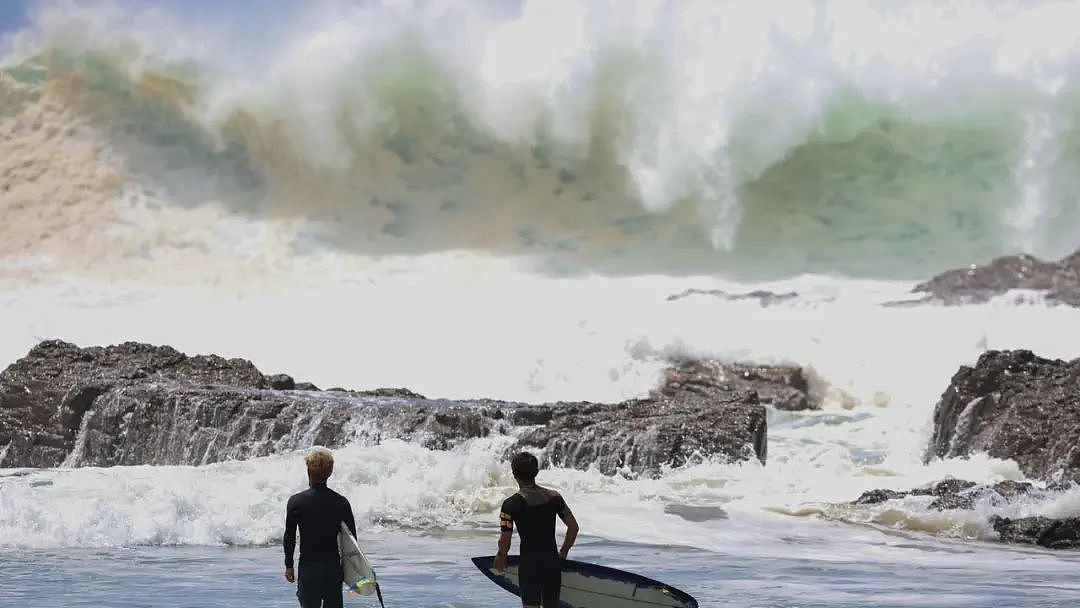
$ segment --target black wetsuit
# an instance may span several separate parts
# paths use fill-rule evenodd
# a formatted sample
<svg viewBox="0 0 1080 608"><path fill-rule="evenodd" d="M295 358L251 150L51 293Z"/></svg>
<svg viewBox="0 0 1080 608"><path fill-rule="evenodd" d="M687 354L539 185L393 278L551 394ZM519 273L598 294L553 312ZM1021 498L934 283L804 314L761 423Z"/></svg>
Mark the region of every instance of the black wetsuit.
<svg viewBox="0 0 1080 608"><path fill-rule="evenodd" d="M285 564L287 568L293 567L293 557L296 541L296 531L299 526L301 539L299 567L297 575L297 596L303 608L339 608L343 605L342 592L343 577L338 547L338 534L340 530L340 523L344 522L352 534L356 534L354 519L349 501L323 484L315 484L305 491L292 496L288 502L284 540Z"/></svg>
<svg viewBox="0 0 1080 608"><path fill-rule="evenodd" d="M500 518L501 530L512 531L516 525L520 540L520 552L519 581L523 605L558 608L561 583L561 562L555 541L555 520L558 515L569 519L571 513L563 498L556 491L536 486L529 486L504 501Z"/></svg>

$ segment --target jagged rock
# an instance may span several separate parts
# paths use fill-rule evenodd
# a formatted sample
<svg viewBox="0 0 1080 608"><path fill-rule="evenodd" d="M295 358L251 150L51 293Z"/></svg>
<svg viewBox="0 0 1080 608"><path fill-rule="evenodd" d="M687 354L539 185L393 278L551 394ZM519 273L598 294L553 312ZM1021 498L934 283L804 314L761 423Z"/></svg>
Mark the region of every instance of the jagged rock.
<svg viewBox="0 0 1080 608"><path fill-rule="evenodd" d="M730 364L713 361L688 360L675 362L668 371L666 381L654 394L669 396L682 393L740 392L751 391L756 392L760 403L773 406L782 410L794 410L817 409L821 404L812 402L809 396L808 383L801 368L796 366L756 366L740 364Z"/></svg>
<svg viewBox="0 0 1080 608"><path fill-rule="evenodd" d="M937 497L930 503L929 508L939 510L971 509L977 499L982 497L986 492L980 491L967 491L977 484L960 480L947 480L934 485L927 494ZM920 492L913 492L919 495Z"/></svg>
<svg viewBox="0 0 1080 608"><path fill-rule="evenodd" d="M916 286L914 292L927 294L925 301L933 301L948 304L963 304L984 302L1015 289L1033 290L1043 292L1047 301L1080 307L1080 250L1057 262L1047 262L1025 254L1000 257L983 266L972 265L968 268L948 271Z"/></svg>
<svg viewBox="0 0 1080 608"><path fill-rule="evenodd" d="M320 390L317 386L312 383L308 382L300 382L295 384L293 390L304 391L318 391Z"/></svg>
<svg viewBox="0 0 1080 608"><path fill-rule="evenodd" d="M991 351L983 354L974 367L963 366L956 374L935 408L933 434L925 458L966 456L976 452L985 452L994 457L1016 460L1027 476L1045 479L1080 479L1080 388L1080 358L1069 362L1041 358L1026 350L1012 351Z"/></svg>
<svg viewBox="0 0 1080 608"><path fill-rule="evenodd" d="M140 383L150 384L181 380L190 385L225 385L237 387L266 388L269 382L250 362L238 359L228 360L215 356L188 357L170 347L158 347L130 342L106 348L81 348L59 341L46 341L34 347L28 355L0 373L0 442L1 466L56 466L63 462L72 449L84 416L98 397L119 387Z"/></svg>
<svg viewBox="0 0 1080 608"><path fill-rule="evenodd" d="M1072 485L1060 484L1047 484L1044 488L1028 482L1004 481L991 485L981 485L968 481L949 479L922 488L906 491L883 489L867 491L848 505L859 506L881 505L889 501L915 496L932 496L937 497L926 507L935 510L973 510L977 501L985 501L982 508L1001 509L1015 508L1014 503L1022 496L1034 502L1054 499L1063 491L1072 489ZM988 517L988 522L998 534L998 540L1007 543L1022 543L1035 544L1054 549L1080 548L1080 518L1057 519L1044 517L1033 517L1018 519L1005 518L995 514Z"/></svg>
<svg viewBox="0 0 1080 608"><path fill-rule="evenodd" d="M616 404L562 403L535 405L487 400L452 401L426 398L406 389L379 389L371 391L322 391L293 383L283 375L265 377L248 361L215 357L189 357L171 348L129 343L111 347L82 349L65 342L44 342L0 374L0 467L106 466L136 464L197 464L261 456L315 445L340 446L352 441L379 442L393 437L417 442L433 449L449 449L468 439L512 431L521 437L519 445L544 449L547 458L563 466L650 474L667 465L677 466L698 458L765 459L766 415L754 386L772 402L794 401L802 377L791 370L686 362L675 365L667 381L649 397Z"/></svg>
<svg viewBox="0 0 1080 608"><path fill-rule="evenodd" d="M276 374L267 378L270 388L277 390L293 390L296 388L296 384L293 378L286 374Z"/></svg>
<svg viewBox="0 0 1080 608"><path fill-rule="evenodd" d="M563 404L553 411L553 417L548 423L522 436L522 443L528 447L546 448L549 461L559 465L573 466L577 463L589 463L606 473L627 469L633 471L658 471L663 465L681 466L694 459L714 454L725 454L732 460L760 459L764 463L766 456L766 415L754 392L718 396L707 401L686 397L662 397L630 401L619 404ZM715 407L726 413L721 418L710 414Z"/></svg>
<svg viewBox="0 0 1080 608"><path fill-rule="evenodd" d="M1018 482L1010 480L1005 480L994 485L993 488L995 492L1007 501L1011 501L1021 496L1029 494L1034 488L1033 484L1026 482ZM1068 484L1048 484L1046 490L1054 492L1062 491L1068 488Z"/></svg>
<svg viewBox="0 0 1080 608"><path fill-rule="evenodd" d="M1032 517L1015 519L993 516L991 522L994 529L999 535L1001 542L1034 544L1053 549L1080 549L1080 518L1055 519L1043 517Z"/></svg>
<svg viewBox="0 0 1080 608"><path fill-rule="evenodd" d="M859 498L854 501L854 504L861 505L866 505L879 504L894 499L901 498L907 496L910 492L903 492L886 489L877 489L864 492Z"/></svg>
<svg viewBox="0 0 1080 608"><path fill-rule="evenodd" d="M852 503L858 505L866 505L879 504L891 500L912 496L935 496L935 500L930 503L929 508L940 510L967 509L972 508L974 501L990 492L1004 493L1014 497L1017 492L1015 482L1008 481L994 486L978 486L973 482L954 479L947 479L923 488L906 491L899 491L887 489L872 490L865 492Z"/></svg>

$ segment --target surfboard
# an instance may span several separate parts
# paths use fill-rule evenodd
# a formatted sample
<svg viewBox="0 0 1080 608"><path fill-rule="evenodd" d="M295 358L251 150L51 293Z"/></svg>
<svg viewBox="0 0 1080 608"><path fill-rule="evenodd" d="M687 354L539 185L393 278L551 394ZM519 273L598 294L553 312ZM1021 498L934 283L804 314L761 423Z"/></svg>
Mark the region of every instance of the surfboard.
<svg viewBox="0 0 1080 608"><path fill-rule="evenodd" d="M562 585L559 608L624 608L629 607L650 608L698 608L698 603L692 596L667 584L632 573L600 565L564 559L562 563ZM472 562L492 581L507 591L520 596L518 577L519 556L509 556L506 571L500 572L494 571L494 556L473 557Z"/></svg>
<svg viewBox="0 0 1080 608"><path fill-rule="evenodd" d="M382 601L381 593L378 587L375 571L345 524L341 522L338 538L339 549L344 577L344 582L350 595L370 595L378 592L380 602Z"/></svg>

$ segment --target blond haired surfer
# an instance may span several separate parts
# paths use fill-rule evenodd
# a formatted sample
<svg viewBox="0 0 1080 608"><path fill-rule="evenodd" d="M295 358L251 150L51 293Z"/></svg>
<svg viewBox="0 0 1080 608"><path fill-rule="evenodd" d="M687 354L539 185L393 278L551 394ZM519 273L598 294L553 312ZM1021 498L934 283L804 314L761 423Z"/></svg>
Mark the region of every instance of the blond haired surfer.
<svg viewBox="0 0 1080 608"><path fill-rule="evenodd" d="M297 582L297 596L302 608L341 608L343 604L342 591L343 575L340 560L338 538L340 524L344 523L352 535L356 535L354 517L348 500L327 487L327 482L333 471L334 465L333 455L326 449L316 448L305 457L309 486L307 490L294 495L288 500L284 538L285 564L285 577L290 583ZM295 574L293 556L296 543L296 532L299 527L301 538L299 572Z"/></svg>

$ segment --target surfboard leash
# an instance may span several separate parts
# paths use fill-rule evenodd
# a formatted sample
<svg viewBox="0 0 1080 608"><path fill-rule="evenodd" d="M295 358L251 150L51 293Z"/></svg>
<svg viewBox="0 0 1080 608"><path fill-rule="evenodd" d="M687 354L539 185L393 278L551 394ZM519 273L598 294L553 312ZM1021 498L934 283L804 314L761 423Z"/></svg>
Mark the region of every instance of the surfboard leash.
<svg viewBox="0 0 1080 608"><path fill-rule="evenodd" d="M381 591L380 585L376 582L374 584L376 592L381 608L385 608Z"/></svg>

